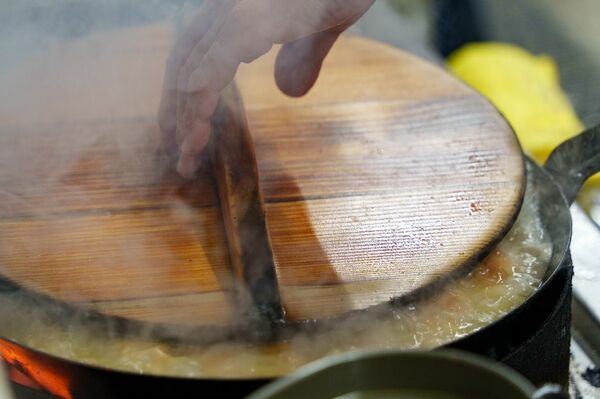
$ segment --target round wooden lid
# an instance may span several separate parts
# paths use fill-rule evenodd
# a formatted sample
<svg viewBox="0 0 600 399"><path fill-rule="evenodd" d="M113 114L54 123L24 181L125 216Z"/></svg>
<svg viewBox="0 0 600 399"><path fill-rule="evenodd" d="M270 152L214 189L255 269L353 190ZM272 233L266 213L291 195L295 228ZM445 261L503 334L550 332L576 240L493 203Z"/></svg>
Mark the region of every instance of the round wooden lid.
<svg viewBox="0 0 600 399"><path fill-rule="evenodd" d="M275 52L239 69L238 80L255 149L281 297L290 320L312 319L366 308L410 293L457 274L486 252L509 228L523 199L524 171L520 147L508 124L486 100L439 68L402 51L360 37L342 37L326 61L316 87L300 100L286 97L275 88L272 69ZM157 160L154 151L157 128L155 120L166 56L172 39L172 31L162 26L145 27L97 34L57 47L28 61L3 79L0 106L0 273L7 278L52 297L130 319L192 325L230 325L235 311L228 251L211 170L203 170L195 181L184 182Z"/></svg>

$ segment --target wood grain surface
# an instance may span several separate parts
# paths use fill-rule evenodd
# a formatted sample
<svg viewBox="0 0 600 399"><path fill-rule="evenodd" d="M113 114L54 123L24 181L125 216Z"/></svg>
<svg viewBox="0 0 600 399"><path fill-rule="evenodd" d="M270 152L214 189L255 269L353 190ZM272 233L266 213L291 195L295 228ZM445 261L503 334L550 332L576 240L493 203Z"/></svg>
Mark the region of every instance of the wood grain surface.
<svg viewBox="0 0 600 399"><path fill-rule="evenodd" d="M449 276L485 252L512 222L522 199L524 171L519 145L506 121L484 99L440 69L399 50L358 37L343 37L333 50L314 89L305 98L291 99L278 92L273 80L274 51L257 62L240 67L238 79L255 148L280 291L289 319L302 320L365 308L414 291ZM183 181L171 171L169 162L154 152L157 130L155 118L166 57L173 35L164 26L147 26L134 29L99 33L52 49L29 60L14 71L2 74L0 102L0 272L6 277L58 299L137 320L196 325L229 325L235 309L229 254L211 168L204 167L194 181Z"/></svg>

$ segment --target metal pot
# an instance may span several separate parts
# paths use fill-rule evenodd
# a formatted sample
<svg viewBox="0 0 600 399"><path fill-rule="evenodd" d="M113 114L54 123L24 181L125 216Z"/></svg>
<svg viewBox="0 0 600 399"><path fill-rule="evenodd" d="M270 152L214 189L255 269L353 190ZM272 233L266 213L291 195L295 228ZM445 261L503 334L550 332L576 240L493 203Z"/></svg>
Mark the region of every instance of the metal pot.
<svg viewBox="0 0 600 399"><path fill-rule="evenodd" d="M354 398L373 392L371 397L424 398L430 397L441 398L458 398L473 399L477 398L552 399L567 398L562 394L559 385L547 384L536 390L533 385L519 374L506 367L477 356L456 350L444 350L429 352L405 352L393 351L348 353L320 360L304 367L290 376L269 384L248 397L247 399L291 399L311 397L315 399Z"/></svg>

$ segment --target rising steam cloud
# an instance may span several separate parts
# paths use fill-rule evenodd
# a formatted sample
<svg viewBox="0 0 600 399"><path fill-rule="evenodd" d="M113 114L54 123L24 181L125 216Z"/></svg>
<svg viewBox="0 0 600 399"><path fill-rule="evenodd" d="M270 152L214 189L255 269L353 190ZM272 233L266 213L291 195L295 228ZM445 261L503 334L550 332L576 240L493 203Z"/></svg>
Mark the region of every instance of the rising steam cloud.
<svg viewBox="0 0 600 399"><path fill-rule="evenodd" d="M158 109L161 75L154 76L152 84L140 79L139 70L144 68L144 54L139 54L139 62L133 69L113 64L114 47L102 43L102 36L123 27L142 27L166 23L180 32L201 2L153 0L58 1L54 2L10 0L2 6L0 18L0 184L0 257L14 260L44 256L55 248L42 246L43 237L19 236L20 240L8 239L8 224L23 219L52 221L46 235L54 238L70 228L87 228L72 221L65 222L55 215L77 205L75 214L112 215L111 197L128 195L143 186L159 180L169 172L152 157L152 130L157 128L154 117L149 119L147 109ZM514 305L515 292L527 296L539 281L548 249L532 209L527 220L511 235L517 241L525 242L526 252L502 249L517 266L504 266L506 289L496 297L486 291L479 300L456 300L462 293L473 294L472 281L451 288L430 306L402 308L383 321L380 315L363 314L318 332L304 332L289 336L279 349L223 340L210 345L195 346L158 340L153 326L144 326L128 331L115 321L101 322L87 314L67 312L60 307L30 298L18 290L0 284L0 335L56 355L119 369L184 376L237 376L270 375L291 371L300 365L327 354L364 347L426 348L440 344L458 335L469 333L501 315L492 304L499 297L506 309ZM133 265L152 246L138 237L129 237L129 241L102 243L94 242L91 252L97 248L121 253L126 265ZM124 187L98 185L93 191L78 185L82 170L92 170L99 175L127 177L132 185ZM168 247L162 247L156 263L143 265L149 286L174 272L162 266L177 259ZM199 197L191 201L181 200L172 207L176 228L185 229L185 219L196 213ZM161 196L172 198L185 186L182 182L178 188L144 197L135 205L142 209ZM89 152L93 148L112 148L115 164L103 164L98 152ZM125 134L114 135L114 124L126 117L130 127ZM103 201L96 209L84 200L92 196L102 197ZM72 183L65 192L56 192L55 187L67 178ZM60 49L66 42L78 57L70 58ZM180 336L180 331L166 328L162 335ZM107 262L100 266L110 269L125 266ZM152 220L135 219L140 223L151 224ZM68 241L61 249L69 255ZM132 92L123 88L133 86L140 91ZM81 304L86 298L69 298ZM81 280L79 289L91 283ZM82 129L83 124L97 127L93 129ZM382 330L371 330L372 325L380 325ZM190 235L202 235L203 231L192 231ZM62 93L58 99L48 93ZM471 279L486 278L475 274ZM123 81L121 90L115 82ZM156 223L154 229L165 228Z"/></svg>

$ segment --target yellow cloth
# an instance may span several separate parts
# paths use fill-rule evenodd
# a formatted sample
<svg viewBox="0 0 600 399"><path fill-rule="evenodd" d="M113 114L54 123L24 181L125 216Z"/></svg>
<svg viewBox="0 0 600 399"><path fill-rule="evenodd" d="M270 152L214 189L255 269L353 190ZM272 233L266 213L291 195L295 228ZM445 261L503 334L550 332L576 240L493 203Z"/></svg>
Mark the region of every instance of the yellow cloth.
<svg viewBox="0 0 600 399"><path fill-rule="evenodd" d="M547 157L556 146L567 139L581 132L584 128L560 86L557 65L551 57L544 55L534 55L514 45L492 42L468 44L455 52L448 58L448 67L452 72L489 99L502 113L512 126L524 150L540 163L544 162ZM596 183L600 182L600 175L596 175L594 179Z"/></svg>

